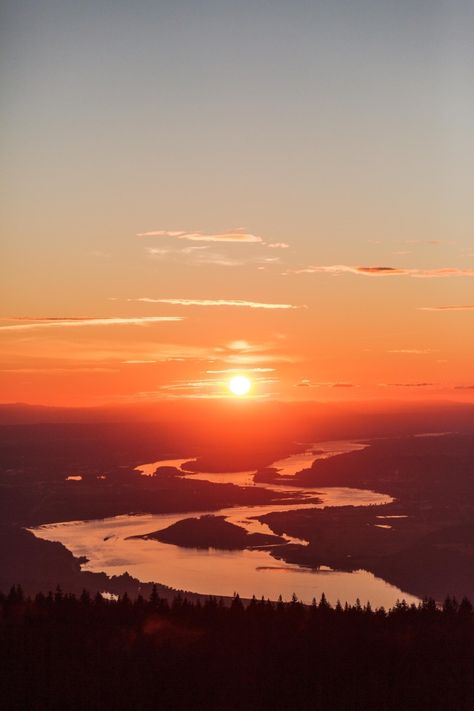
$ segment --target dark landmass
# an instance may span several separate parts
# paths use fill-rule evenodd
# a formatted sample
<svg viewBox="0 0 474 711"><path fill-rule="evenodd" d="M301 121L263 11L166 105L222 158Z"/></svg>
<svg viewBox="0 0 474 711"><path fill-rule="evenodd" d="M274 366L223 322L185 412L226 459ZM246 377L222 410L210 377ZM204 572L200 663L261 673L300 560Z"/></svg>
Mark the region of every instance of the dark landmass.
<svg viewBox="0 0 474 711"><path fill-rule="evenodd" d="M275 536L258 533L251 534L242 528L225 520L223 516L204 515L198 518L184 519L162 530L139 536L135 536L132 538L155 539L163 542L191 548L213 548L227 550L236 550L281 544L285 543L284 539L279 536Z"/></svg>
<svg viewBox="0 0 474 711"><path fill-rule="evenodd" d="M139 596L133 603L127 595L115 602L83 593L79 599L59 591L29 600L16 588L6 595L0 594L0 706L9 711L104 711L149 711L162 710L233 711L471 711L474 705L474 620L472 604L466 599L459 603L449 597L441 610L429 599L417 607L399 603L389 612L359 605L331 608L323 597L308 608L296 601L275 603L254 600L245 606L237 596L228 607L213 598L197 604L178 596L170 604L154 589L149 600Z"/></svg>
<svg viewBox="0 0 474 711"><path fill-rule="evenodd" d="M254 474L253 479L255 483L266 483L274 485L292 485L296 484L294 476L280 474L278 468L274 467L265 467L260 469Z"/></svg>
<svg viewBox="0 0 474 711"><path fill-rule="evenodd" d="M264 483L277 484L286 478L279 474L279 470L274 467L265 467L260 469L254 474L253 479L255 483Z"/></svg>
<svg viewBox="0 0 474 711"><path fill-rule="evenodd" d="M185 472L180 469L176 467L170 466L158 466L154 472L152 476L159 477L162 479L166 478L171 479L178 477L182 477L185 476Z"/></svg>
<svg viewBox="0 0 474 711"><path fill-rule="evenodd" d="M126 575L113 579L105 575L80 571L80 562L61 544L37 539L23 528L63 521L99 519L129 513L162 513L217 510L235 505L268 503L278 498L277 494L257 488L187 480L173 467L159 467L152 477L143 476L134 468L143 462L164 459L184 458L192 449L191 444L181 442L164 427L133 423L63 424L0 426L0 550L1 556L0 581L5 589L15 583L21 583L27 591L33 593L41 589L54 589L59 582L67 592L78 592L84 588L136 596L146 585ZM81 481L66 481L69 475L81 475Z"/></svg>
<svg viewBox="0 0 474 711"><path fill-rule="evenodd" d="M20 580L23 591L29 595L34 595L41 590L55 590L59 583L65 592L79 594L86 588L92 594L109 593L115 595L126 594L134 598L140 595L150 595L153 583L144 583L132 577L127 573L117 576L108 576L104 573L95 573L81 570L81 565L85 560L76 557L59 542L52 542L36 538L31 532L21 528L1 525L0 530L0 591L7 591ZM162 597L172 599L179 591L157 583L156 587ZM194 600L205 599L205 596L186 591L187 598Z"/></svg>
<svg viewBox="0 0 474 711"><path fill-rule="evenodd" d="M227 448L220 449L214 445L210 450L194 459L188 461L182 466L186 471L198 473L199 472L221 473L248 471L265 467L272 462L303 451L307 448L305 445L290 443L284 443L283 446L273 448L271 458L266 448L257 447L252 451L245 447L239 450L231 451Z"/></svg>
<svg viewBox="0 0 474 711"><path fill-rule="evenodd" d="M307 487L340 486L366 488L393 495L397 500L385 509L366 507L274 513L265 518L277 536L284 533L311 541L307 548L292 545L276 546L272 554L289 562L315 567L323 564L343 570L366 569L413 594L441 599L447 594L474 596L474 569L472 527L474 519L474 464L473 407L447 406L442 412L433 407L354 415L350 408L339 413L329 407L327 420L323 419L324 408L307 409L308 420L301 419L302 410L277 406L273 409L214 409L209 420L195 420L196 432L191 427L198 410L176 411L169 421L111 422L0 426L0 519L4 527L2 537L12 552L3 568L4 582L32 582L28 572L34 568L39 548L20 546L17 530L45 523L108 517L119 514L210 511L235 505L264 504L276 499L287 500L287 492L276 493L257 487L242 487L183 478L177 470L165 468L152 477L141 476L134 468L143 462L195 456L200 462L197 468L217 469L228 456L228 470L258 469L257 480L275 484L295 483ZM455 424L465 433L438 437L399 436L371 441L367 449L320 461L290 479L281 476L270 463L295 450L294 442L342 438L364 438L387 432L391 425L393 434L451 429ZM38 589L65 581L65 589L73 589L73 577L57 556L57 580L41 579L39 568L33 577ZM393 528L380 529L373 516L380 514L407 515L408 519L379 520ZM15 577L15 547L24 559L22 577ZM69 475L81 475L82 481L65 481ZM36 546L49 546L48 541L36 541Z"/></svg>
<svg viewBox="0 0 474 711"><path fill-rule="evenodd" d="M162 441L170 449L178 449L181 438L194 452L200 447L203 454L215 445L215 433L219 433L222 443L229 447L233 443L242 450L249 437L251 452L257 440L260 449L265 446L281 447L282 442L312 442L328 440L407 435L426 432L471 432L474 415L474 403L447 400L408 402L401 400L390 400L373 402L266 402L251 400L202 401L170 401L158 403L74 408L41 406L22 403L0 404L0 425L28 425L64 426L91 425L95 428L122 427L126 440L131 427L144 439L153 431L155 441Z"/></svg>
<svg viewBox="0 0 474 711"><path fill-rule="evenodd" d="M309 540L309 547L287 546L272 553L288 562L314 567L325 565L342 570L366 569L403 589L421 597L428 595L441 600L447 594L474 596L474 437L466 435L448 435L440 437L416 437L372 442L368 449L314 462L312 467L296 475L295 481L304 486L346 486L370 489L388 493L398 498L394 503L381 507L347 507L293 511L268 514L262 518L276 534L285 534ZM406 516L406 518L377 518L380 516Z"/></svg>
<svg viewBox="0 0 474 711"><path fill-rule="evenodd" d="M261 468L299 449L294 442L314 442L326 440L402 436L426 432L472 432L474 419L474 405L469 403L439 402L407 404L399 401L368 403L264 402L231 400L224 402L170 401L159 404L88 408L61 408L33 406L24 404L0 404L0 459L5 467L18 467L36 463L47 453L50 469L75 464L102 467L135 466L141 463L161 459L201 457L208 471L221 470L216 462L225 466L225 472Z"/></svg>
<svg viewBox="0 0 474 711"><path fill-rule="evenodd" d="M370 440L370 447L323 460L316 460L311 467L296 474L294 482L301 486L348 486L383 491L402 499L430 505L437 500L445 504L456 501L462 502L466 496L471 505L474 492L474 434L450 434L426 437L418 436L377 440Z"/></svg>
<svg viewBox="0 0 474 711"><path fill-rule="evenodd" d="M216 484L199 480L186 479L180 476L142 476L134 470L126 469L108 471L104 480L93 474L82 473L83 481L67 481L63 478L51 481L47 476L46 462L34 475L15 471L7 471L0 475L0 519L5 523L29 526L65 521L104 518L121 514L146 512L151 513L181 512L214 510L239 504L265 504L279 498L288 498L284 491L280 494L254 487L241 487L231 484Z"/></svg>
<svg viewBox="0 0 474 711"><path fill-rule="evenodd" d="M120 576L114 583L108 576L80 571L80 564L64 546L37 538L23 528L62 521L94 519L123 514L146 512L157 513L222 509L237 504L268 503L278 497L263 489L238 487L231 484L213 484L203 481L189 481L178 476L144 477L133 471L117 479L51 482L39 480L35 484L20 477L12 481L8 476L0 480L0 515L4 522L0 529L0 582L4 583L4 589L19 581L27 591L33 593L41 589L53 589L59 582L67 592L77 592L84 588L136 595L147 586L129 577ZM283 492L281 498L287 498Z"/></svg>

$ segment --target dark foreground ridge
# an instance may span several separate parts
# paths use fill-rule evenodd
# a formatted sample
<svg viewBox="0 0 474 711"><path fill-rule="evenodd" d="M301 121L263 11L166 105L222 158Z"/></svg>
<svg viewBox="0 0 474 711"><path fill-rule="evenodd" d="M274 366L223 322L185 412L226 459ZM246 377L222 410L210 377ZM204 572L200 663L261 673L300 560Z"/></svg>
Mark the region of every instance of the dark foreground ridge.
<svg viewBox="0 0 474 711"><path fill-rule="evenodd" d="M401 602L388 612L358 605L332 608L323 597L308 608L295 599L289 603L253 600L245 606L237 595L229 606L214 598L194 604L179 596L170 604L154 590L149 600L138 597L133 603L127 595L114 602L84 592L79 598L59 591L26 599L19 588L13 588L8 595L0 595L0 706L11 711L52 711L70 709L77 711L133 711L193 709L217 710L408 711L468 711L474 703L474 615L471 603L448 598L441 610L429 599L417 607Z"/></svg>

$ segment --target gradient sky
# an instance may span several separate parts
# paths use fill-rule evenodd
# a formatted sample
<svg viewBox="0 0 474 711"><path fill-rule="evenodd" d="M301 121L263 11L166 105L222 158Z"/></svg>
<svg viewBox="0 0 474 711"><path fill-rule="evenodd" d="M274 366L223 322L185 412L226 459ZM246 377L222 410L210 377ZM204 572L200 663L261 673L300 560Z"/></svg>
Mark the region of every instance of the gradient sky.
<svg viewBox="0 0 474 711"><path fill-rule="evenodd" d="M253 396L286 399L440 398L474 399L474 180L473 3L465 1L236 1L7 0L3 3L1 48L3 193L0 346L0 401L72 405L225 395L230 371L248 372L254 380Z"/></svg>

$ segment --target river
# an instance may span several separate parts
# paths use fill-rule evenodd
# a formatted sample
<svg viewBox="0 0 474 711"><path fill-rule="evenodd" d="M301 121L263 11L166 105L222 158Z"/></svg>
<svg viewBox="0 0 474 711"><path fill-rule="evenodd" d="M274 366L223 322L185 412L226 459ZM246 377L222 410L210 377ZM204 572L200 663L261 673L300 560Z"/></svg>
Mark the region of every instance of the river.
<svg viewBox="0 0 474 711"><path fill-rule="evenodd" d="M222 473L186 472L182 468L190 458L158 461L141 465L137 469L143 475L152 476L158 466L174 466L183 470L183 476L215 482L229 482L240 485L261 486L268 490L288 492L289 503L277 502L265 505L239 506L213 511L196 513L123 515L100 520L67 522L44 525L31 530L37 537L62 543L76 556L84 556L88 560L81 568L95 572L104 572L109 575L120 575L126 572L144 582L158 582L177 589L207 594L228 596L238 592L241 597L262 596L276 600L280 594L287 600L294 593L303 601L308 603L323 592L331 603L338 601L353 603L358 598L363 602L370 601L373 606L393 606L398 598L411 603L419 600L367 571L341 572L325 567L310 569L279 562L266 550L227 551L219 549L190 549L156 541L130 537L143 535L162 529L191 516L209 514L221 516L252 533L273 533L267 525L254 518L270 512L344 505L364 506L390 503L393 499L388 495L366 490L337 487L326 487L315 490L292 485L253 484L253 472ZM272 466L278 469L280 474L291 476L316 460L364 448L364 444L343 441L308 444L304 451L275 462ZM285 536L288 542L306 546L306 541ZM316 497L322 501L318 503L306 501Z"/></svg>

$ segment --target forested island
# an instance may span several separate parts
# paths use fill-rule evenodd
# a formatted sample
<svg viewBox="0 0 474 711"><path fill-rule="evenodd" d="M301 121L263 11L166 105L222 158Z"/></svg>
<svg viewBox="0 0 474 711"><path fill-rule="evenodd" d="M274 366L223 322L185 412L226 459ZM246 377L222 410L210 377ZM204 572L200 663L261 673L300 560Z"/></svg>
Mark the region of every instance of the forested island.
<svg viewBox="0 0 474 711"><path fill-rule="evenodd" d="M285 539L280 536L258 533L249 533L240 527L229 522L222 516L203 515L198 518L184 519L162 530L136 537L146 539L156 540L166 543L170 543L184 547L208 549L213 548L228 550L241 550L248 548L281 544L285 543Z"/></svg>

